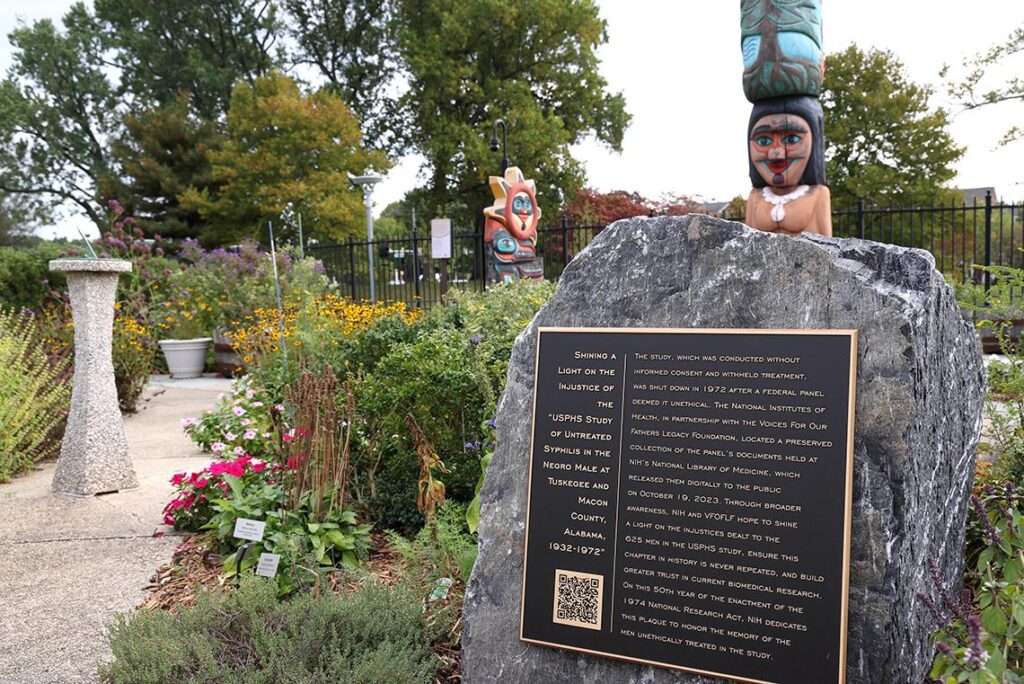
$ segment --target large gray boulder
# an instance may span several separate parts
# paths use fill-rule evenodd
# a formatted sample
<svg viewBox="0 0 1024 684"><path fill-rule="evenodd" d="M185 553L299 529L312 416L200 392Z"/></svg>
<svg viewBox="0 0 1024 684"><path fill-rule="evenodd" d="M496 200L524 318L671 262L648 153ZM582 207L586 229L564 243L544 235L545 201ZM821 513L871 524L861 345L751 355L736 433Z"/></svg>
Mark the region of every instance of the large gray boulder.
<svg viewBox="0 0 1024 684"><path fill-rule="evenodd" d="M929 253L856 240L776 236L705 216L624 220L603 231L565 270L556 293L516 342L497 418L499 444L483 489L479 556L466 592L463 673L466 684L670 684L720 681L526 644L518 640L523 560L535 346L539 326L685 328L835 328L860 330L856 419L854 502L847 681L853 684L919 684L933 658L929 635L935 625L918 594L935 594L928 563L936 561L947 587L959 581L963 568L964 526L980 431L984 381L979 346Z"/></svg>

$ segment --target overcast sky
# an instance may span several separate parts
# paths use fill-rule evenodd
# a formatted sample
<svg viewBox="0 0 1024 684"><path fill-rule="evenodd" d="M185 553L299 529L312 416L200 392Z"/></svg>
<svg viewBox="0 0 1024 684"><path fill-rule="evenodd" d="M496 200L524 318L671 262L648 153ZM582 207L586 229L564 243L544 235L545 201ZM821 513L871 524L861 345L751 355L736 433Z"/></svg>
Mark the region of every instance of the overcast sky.
<svg viewBox="0 0 1024 684"><path fill-rule="evenodd" d="M742 94L738 0L597 0L609 28L609 41L600 51L602 71L613 91L623 91L633 120L620 155L589 141L578 146L575 153L585 161L590 185L601 190L634 190L649 196L678 193L723 200L748 192L744 127L751 107ZM957 187L995 186L1002 197L1024 200L1024 141L1000 149L998 139L1014 123L1024 125L1024 103L1011 103L973 112L961 112L947 100L938 74L944 63L955 64L1005 38L1014 27L1024 25L1024 0L973 0L970 4L948 0L826 0L824 9L826 51L839 51L851 43L893 50L905 63L912 80L936 86L935 103L948 106L953 113L952 136L968 150L958 166ZM22 19L60 16L72 2L68 0L1 0L0 30L5 35ZM419 160L409 158L396 166L377 192L379 210L414 186ZM1000 77L1024 73L1024 54L992 75ZM5 40L0 47L0 66L6 71L11 52ZM513 162L515 132L509 134Z"/></svg>

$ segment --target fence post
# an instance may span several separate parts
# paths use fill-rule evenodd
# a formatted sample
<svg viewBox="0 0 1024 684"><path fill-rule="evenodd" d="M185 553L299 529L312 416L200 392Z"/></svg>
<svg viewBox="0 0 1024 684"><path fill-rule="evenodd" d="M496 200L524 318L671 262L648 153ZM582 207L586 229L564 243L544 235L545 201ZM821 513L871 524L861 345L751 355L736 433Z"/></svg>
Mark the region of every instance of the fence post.
<svg viewBox="0 0 1024 684"><path fill-rule="evenodd" d="M865 202L863 198L858 199L858 230L860 239L865 239L866 226L865 211Z"/></svg>
<svg viewBox="0 0 1024 684"><path fill-rule="evenodd" d="M414 283L414 289L415 305L420 307L422 303L420 285L418 266L419 253L418 248L418 240L416 224L412 224L412 255L413 265L412 272Z"/></svg>
<svg viewBox="0 0 1024 684"><path fill-rule="evenodd" d="M992 264L991 258L992 242L992 223L993 201L991 190L987 190L985 200L985 251L984 264L986 268L984 275L984 287L987 292L991 286L991 274L988 269Z"/></svg>
<svg viewBox="0 0 1024 684"><path fill-rule="evenodd" d="M355 257L355 248L353 236L349 236L348 239L347 245L349 252L350 281L351 291L351 298L354 303L357 297L356 288Z"/></svg>
<svg viewBox="0 0 1024 684"><path fill-rule="evenodd" d="M563 271L568 265L570 260L568 235L569 225L568 218L564 213L561 218L562 239L563 259Z"/></svg>
<svg viewBox="0 0 1024 684"><path fill-rule="evenodd" d="M481 226L478 233L476 242L477 252L479 256L480 270L480 286L481 292L486 291L489 277L488 269L485 246L485 227Z"/></svg>

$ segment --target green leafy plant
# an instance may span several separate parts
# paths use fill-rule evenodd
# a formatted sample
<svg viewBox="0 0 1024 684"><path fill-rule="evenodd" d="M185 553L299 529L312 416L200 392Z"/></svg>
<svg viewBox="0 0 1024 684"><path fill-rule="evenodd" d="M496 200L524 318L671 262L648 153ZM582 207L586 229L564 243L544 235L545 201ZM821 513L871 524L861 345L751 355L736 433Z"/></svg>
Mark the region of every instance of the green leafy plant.
<svg viewBox="0 0 1024 684"><path fill-rule="evenodd" d="M230 490L225 496L210 500L215 513L204 527L212 531L222 552L227 554L223 568L228 577L248 571L255 566L261 553L273 553L281 556L277 582L279 592L285 596L299 589L319 584L321 577L321 568L354 567L368 553L371 525L359 525L354 511L335 508L318 519L312 514L316 503L307 491L296 503L289 503L287 476L246 485L237 477L228 474L225 478ZM261 520L266 523L263 541L253 545L246 553L238 567L239 550L245 542L232 536L238 518Z"/></svg>
<svg viewBox="0 0 1024 684"><path fill-rule="evenodd" d="M985 485L980 494L972 498L972 513L968 528L968 557L967 590L957 597L943 589L937 570L933 567L933 579L938 589L938 601L924 597L941 627L934 637L937 653L930 676L942 684L965 682L972 684L1018 684L1024 681L1024 490L1009 482Z"/></svg>
<svg viewBox="0 0 1024 684"><path fill-rule="evenodd" d="M70 388L67 359L49 357L32 315L26 312L14 313L0 309L0 426L0 483L41 460L56 455L61 445L57 428L64 422L69 406Z"/></svg>
<svg viewBox="0 0 1024 684"><path fill-rule="evenodd" d="M173 613L146 609L117 617L108 634L113 660L100 668L100 681L104 684L165 684L169 682L217 682L221 684L279 684L285 682L329 682L335 684L431 684L440 663L430 649L438 630L427 623L417 596L404 586L391 589L367 582L352 594L299 595L287 601L278 600L273 583L261 578L245 578L239 591L228 594L212 593L202 595L196 606Z"/></svg>

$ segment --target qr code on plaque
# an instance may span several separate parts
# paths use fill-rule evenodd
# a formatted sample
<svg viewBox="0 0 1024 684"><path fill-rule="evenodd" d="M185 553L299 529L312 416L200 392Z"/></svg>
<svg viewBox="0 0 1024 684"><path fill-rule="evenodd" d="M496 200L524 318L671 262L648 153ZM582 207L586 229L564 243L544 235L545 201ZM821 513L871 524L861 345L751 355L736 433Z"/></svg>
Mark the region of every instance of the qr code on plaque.
<svg viewBox="0 0 1024 684"><path fill-rule="evenodd" d="M556 569L553 623L601 631L603 598L603 576Z"/></svg>

